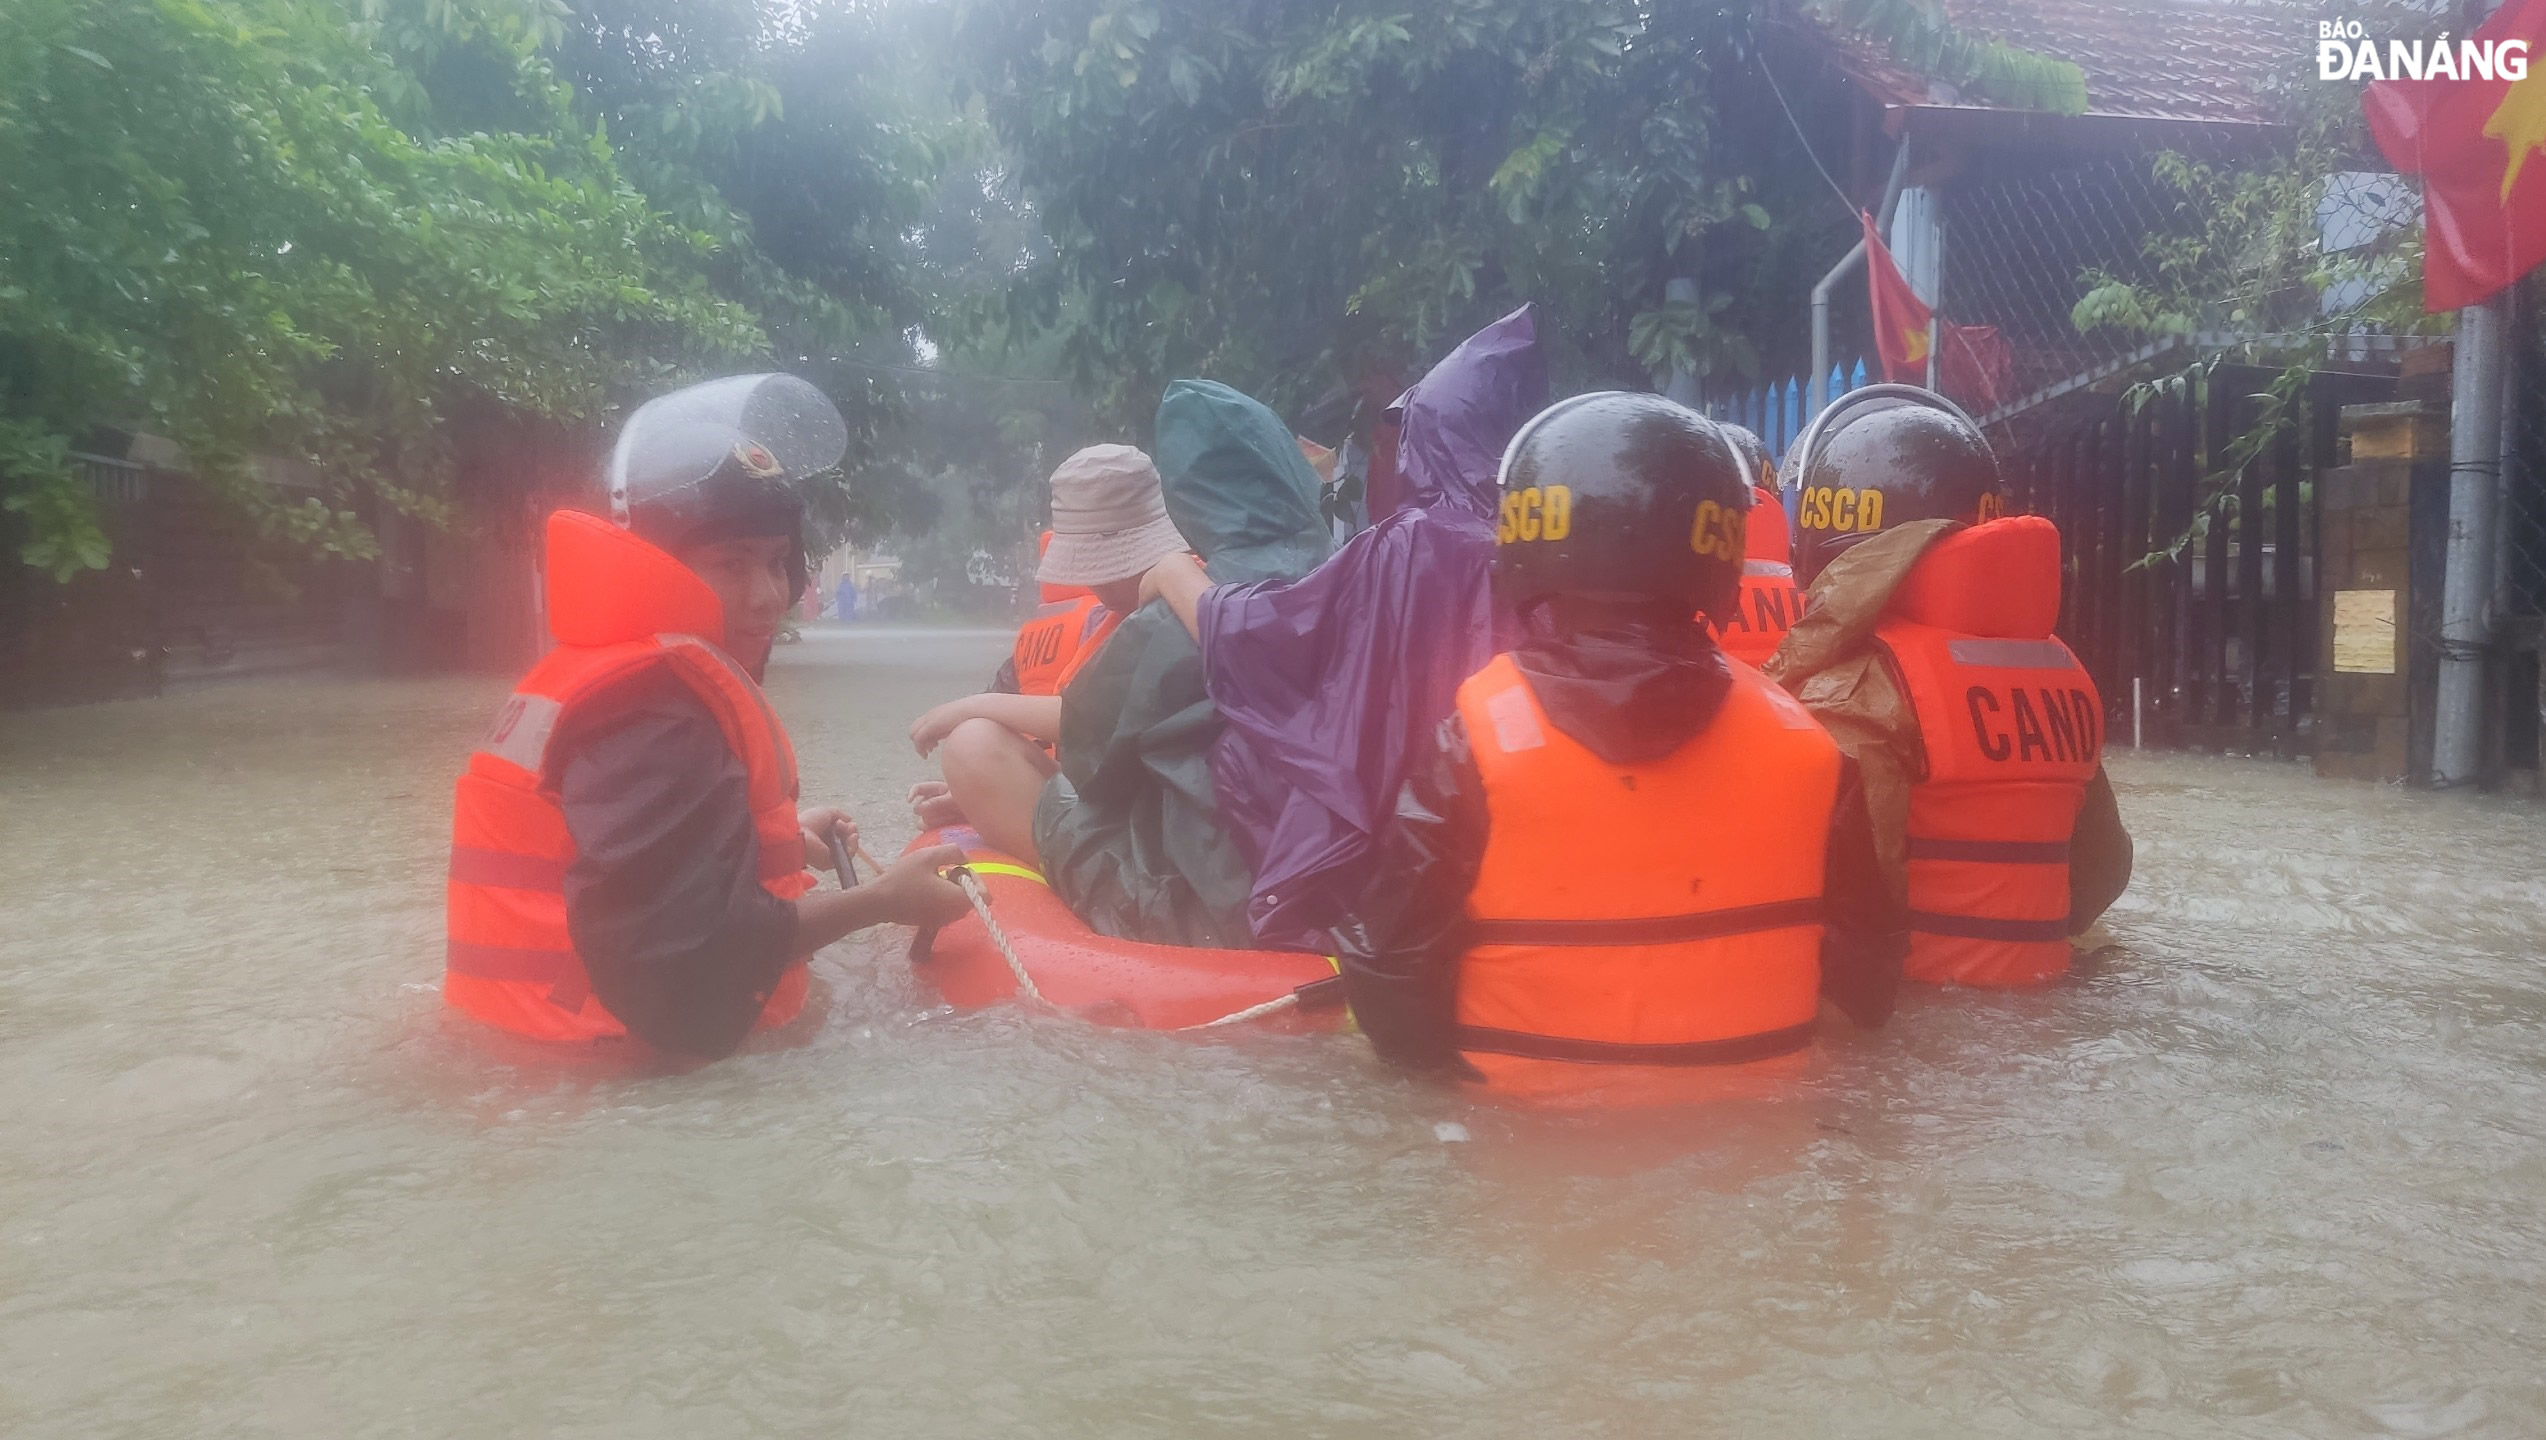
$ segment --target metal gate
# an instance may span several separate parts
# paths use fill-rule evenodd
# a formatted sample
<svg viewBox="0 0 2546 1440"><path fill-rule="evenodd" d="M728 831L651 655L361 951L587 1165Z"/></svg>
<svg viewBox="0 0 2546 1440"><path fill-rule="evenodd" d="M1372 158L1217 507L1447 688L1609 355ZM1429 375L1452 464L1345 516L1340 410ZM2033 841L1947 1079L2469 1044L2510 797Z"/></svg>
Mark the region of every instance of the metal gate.
<svg viewBox="0 0 2546 1440"><path fill-rule="evenodd" d="M2150 745L2288 757L2309 754L2318 644L2317 560L2320 535L2313 476L2337 464L2338 407L2390 398L2393 377L2320 372L2281 402L2271 395L2277 370L2220 364L2040 427L2007 448L2014 507L2053 519L2064 537L2064 583L2059 632L2085 663L2104 696L2114 737L2137 736ZM2269 412L2283 417L2248 455L2238 443Z"/></svg>

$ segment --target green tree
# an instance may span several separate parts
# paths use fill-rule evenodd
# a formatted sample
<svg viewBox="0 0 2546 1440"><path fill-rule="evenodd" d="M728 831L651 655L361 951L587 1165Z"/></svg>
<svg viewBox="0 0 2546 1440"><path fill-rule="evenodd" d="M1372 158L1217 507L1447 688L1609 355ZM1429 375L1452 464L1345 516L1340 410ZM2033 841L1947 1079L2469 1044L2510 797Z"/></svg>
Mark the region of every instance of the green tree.
<svg viewBox="0 0 2546 1440"><path fill-rule="evenodd" d="M2449 322L2422 311L2423 226L2408 192L2388 178L2367 133L2357 88L2301 82L2278 93L2279 138L2266 147L2219 156L2165 150L2147 157L2148 178L2172 220L2143 235L2133 274L2090 268L2079 277L2086 289L2069 317L2081 334L2104 330L2153 339L2207 337L2200 349L2166 353L2142 370L2127 395L2133 405L2170 391L2207 404L2208 388L2224 363L2276 366L2280 372L2253 399L2253 421L2204 456L2204 479L2188 524L2138 563L2171 562L2213 528L2234 529L2244 472L2308 417L2310 385L2337 338L2352 333L2435 334ZM2324 19L2362 20L2371 34L2432 37L2449 23L2409 0L2366 0L2339 11L2319 6Z"/></svg>
<svg viewBox="0 0 2546 1440"><path fill-rule="evenodd" d="M707 241L702 273L712 292L750 311L768 334L770 362L810 378L839 402L853 445L839 475L813 486L814 544L824 549L853 532L870 535L928 511L928 494L911 479L916 413L908 393L917 335L938 300L915 263L914 231L926 225L948 155L964 129L932 75L942 62L922 52L925 12L854 3L779 5L760 0L585 0L570 10L556 0L483 0L511 7L496 18L452 12L438 0L368 0L403 70L419 78L414 98L417 121L447 132L520 124L523 94L555 79L567 88L578 120L608 136L617 165L653 207Z"/></svg>
<svg viewBox="0 0 2546 1440"><path fill-rule="evenodd" d="M1007 288L1008 323L1060 325L1066 363L1111 419L1131 425L1175 373L1213 373L1287 406L1370 370L1402 377L1454 336L1526 298L1543 301L1559 372L1571 383L1644 383L1677 366L1720 377L1757 368L1757 336L1788 331L1810 268L1844 245L1852 224L1802 150L1760 59L1767 48L1801 72L1794 27L1830 23L1855 28L1986 91L2073 109L2084 102L2076 70L1960 33L1915 0L1833 3L1827 18L1745 0L1453 0L1415 13L1374 0L969 0L957 8L957 53L1052 241L1051 257ZM1673 301L1672 280L1696 281L1697 299Z"/></svg>
<svg viewBox="0 0 2546 1440"><path fill-rule="evenodd" d="M1060 459L1085 444L1126 437L1124 429L1103 425L1060 372L1061 325L1009 331L996 305L982 304L1050 251L1034 216L1003 181L1002 157L983 126L974 120L949 129L944 169L925 218L912 232L913 281L932 301L926 362L901 375L906 404L870 462L851 470L847 512L835 533L865 543L887 543L903 561L901 578L932 603L948 609L998 608L1014 597L986 593L975 581L975 555L987 556L991 569L1023 577L1033 570L1036 536L1047 518L1046 477Z"/></svg>
<svg viewBox="0 0 2546 1440"><path fill-rule="evenodd" d="M9 177L9 205L0 208L0 496L30 523L22 558L62 576L106 560L93 509L61 459L66 445L103 424L145 429L178 441L195 469L275 538L357 555L370 551L366 504L439 518L449 442L438 420L453 403L483 398L520 413L579 420L660 376L764 353L768 340L751 312L710 287L713 236L667 223L623 178L602 135L574 117L567 94L534 63L537 12L472 10L466 0L443 0L501 59L518 129L439 132L411 120L421 89L381 48L380 31L327 0L17 0L0 11L0 173ZM252 453L309 461L326 480L325 493L292 501L252 473Z"/></svg>
<svg viewBox="0 0 2546 1440"><path fill-rule="evenodd" d="M748 308L765 325L776 361L816 382L840 402L856 443L852 467L875 455L879 434L900 412L899 368L913 361L911 335L931 311L912 267L910 233L927 215L954 117L915 46L908 17L890 7L861 3L778 4L763 0L582 0L554 56L583 113L604 126L634 184L680 225L715 237L709 277L718 293Z"/></svg>
<svg viewBox="0 0 2546 1440"><path fill-rule="evenodd" d="M2357 184L2359 176L2385 170L2370 148L2354 92L2330 87L2293 104L2284 141L2264 151L2223 157L2162 150L2147 158L2149 181L2175 223L2154 227L2140 240L2137 275L2090 268L2080 279L2089 288L2072 309L2071 321L2081 333L2105 327L2152 338L2211 332L2305 346L2326 335L2365 326L2402 332L2427 327L2421 308L2421 228L2406 191L2394 184Z"/></svg>

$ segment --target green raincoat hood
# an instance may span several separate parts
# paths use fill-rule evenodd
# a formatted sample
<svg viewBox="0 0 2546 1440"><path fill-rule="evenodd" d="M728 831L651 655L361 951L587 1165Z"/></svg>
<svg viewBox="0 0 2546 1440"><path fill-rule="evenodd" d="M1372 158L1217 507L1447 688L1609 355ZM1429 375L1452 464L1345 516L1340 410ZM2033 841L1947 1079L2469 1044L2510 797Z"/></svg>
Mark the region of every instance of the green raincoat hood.
<svg viewBox="0 0 2546 1440"><path fill-rule="evenodd" d="M1126 619L1063 693L1059 772L1048 781L1036 813L1037 856L1055 892L1099 933L1165 944L1243 949L1254 943L1246 911L1254 868L1221 816L1208 757L1223 724L1207 693L1200 651L1165 603L1151 602ZM1153 448L1168 512L1218 583L1298 578L1326 560L1332 544L1318 504L1319 483L1288 428L1263 404L1214 381L1178 380L1162 396Z"/></svg>
<svg viewBox="0 0 2546 1440"><path fill-rule="evenodd" d="M1219 382L1187 379L1171 382L1161 398L1152 453L1160 471L1166 507L1181 533L1204 559L1212 581L1223 584L1302 576L1329 556L1332 539L1319 507L1320 483L1287 426L1265 405Z"/></svg>

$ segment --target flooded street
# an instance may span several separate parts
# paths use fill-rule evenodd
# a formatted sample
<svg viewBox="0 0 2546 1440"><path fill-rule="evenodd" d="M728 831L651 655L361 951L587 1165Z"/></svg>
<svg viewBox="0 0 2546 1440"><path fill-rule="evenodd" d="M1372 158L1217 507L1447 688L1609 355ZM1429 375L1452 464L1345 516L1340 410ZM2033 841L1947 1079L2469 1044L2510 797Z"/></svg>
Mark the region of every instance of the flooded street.
<svg viewBox="0 0 2546 1440"><path fill-rule="evenodd" d="M2104 926L2116 944L2089 979L2037 994L1917 993L1888 1031L1833 1037L1791 1088L1694 1112L1582 1118L1516 1115L1392 1077L1354 1037L1193 1040L1105 1031L1011 1009L962 1017L931 1007L892 932L835 946L815 964L829 1000L780 1042L684 1077L561 1065L445 1020L437 995L450 780L505 687L471 679L285 682L0 719L0 1430L15 1436L441 1435L668 1436L2540 1436L2546 1418L2546 807L2324 783L2289 765L2122 753L2112 760L2140 869ZM909 718L989 676L1004 637L972 632L822 630L783 652L771 690L800 747L807 800L854 804L879 856L908 837Z"/></svg>

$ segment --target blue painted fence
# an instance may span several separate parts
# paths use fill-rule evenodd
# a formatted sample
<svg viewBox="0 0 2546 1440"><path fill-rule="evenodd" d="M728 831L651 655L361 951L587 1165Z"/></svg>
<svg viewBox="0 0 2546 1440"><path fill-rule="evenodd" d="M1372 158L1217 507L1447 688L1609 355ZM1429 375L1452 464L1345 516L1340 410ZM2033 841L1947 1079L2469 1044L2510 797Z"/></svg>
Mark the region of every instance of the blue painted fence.
<svg viewBox="0 0 2546 1440"><path fill-rule="evenodd" d="M1707 412L1714 418L1741 424L1760 436L1772 456L1782 457L1813 412L1810 384L1801 376L1794 376L1710 403ZM1869 384L1866 365L1860 358L1851 368L1833 367L1827 378L1827 392L1832 398Z"/></svg>

